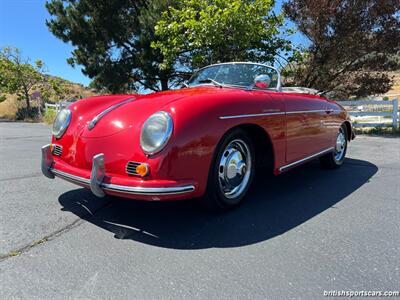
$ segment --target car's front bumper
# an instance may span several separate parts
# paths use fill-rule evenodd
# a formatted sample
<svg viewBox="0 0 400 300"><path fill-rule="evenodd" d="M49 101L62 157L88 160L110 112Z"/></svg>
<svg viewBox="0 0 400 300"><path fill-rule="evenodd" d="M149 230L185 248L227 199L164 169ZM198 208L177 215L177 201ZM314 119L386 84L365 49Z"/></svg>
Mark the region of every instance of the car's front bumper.
<svg viewBox="0 0 400 300"><path fill-rule="evenodd" d="M59 161L55 161L51 149L51 145L42 146L42 160L41 167L43 175L49 178L59 177L68 181L87 188L90 188L95 195L101 197L107 194L130 198L146 200L160 200L181 199L190 197L195 190L195 184L187 182L166 181L148 180L142 180L134 178L111 176L105 173L104 162L104 154L94 155L93 160L92 170L90 171L75 168Z"/></svg>

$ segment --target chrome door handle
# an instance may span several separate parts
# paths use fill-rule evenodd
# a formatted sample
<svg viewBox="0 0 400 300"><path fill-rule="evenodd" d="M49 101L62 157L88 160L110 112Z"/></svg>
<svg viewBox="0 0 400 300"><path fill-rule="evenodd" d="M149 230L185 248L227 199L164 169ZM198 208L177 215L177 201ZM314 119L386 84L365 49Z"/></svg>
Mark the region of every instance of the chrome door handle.
<svg viewBox="0 0 400 300"><path fill-rule="evenodd" d="M329 109L325 111L327 112L325 113L330 114L334 112L334 110L333 109Z"/></svg>

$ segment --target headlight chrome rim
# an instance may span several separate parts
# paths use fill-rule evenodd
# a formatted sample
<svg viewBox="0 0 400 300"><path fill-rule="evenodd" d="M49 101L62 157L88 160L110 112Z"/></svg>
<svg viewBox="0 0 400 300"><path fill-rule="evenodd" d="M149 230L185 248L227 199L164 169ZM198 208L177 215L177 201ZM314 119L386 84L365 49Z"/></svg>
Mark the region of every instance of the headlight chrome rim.
<svg viewBox="0 0 400 300"><path fill-rule="evenodd" d="M158 111L147 118L142 127L140 137L140 144L143 151L146 155L153 155L158 153L164 149L171 137L173 132L173 120L171 116L168 112L164 111ZM166 121L166 129L160 142L158 146L154 147L147 145L145 145L144 136L146 130L148 130L148 126L151 125L152 120L157 117L162 118Z"/></svg>
<svg viewBox="0 0 400 300"><path fill-rule="evenodd" d="M71 110L67 108L64 108L58 113L54 121L53 126L52 133L54 137L58 139L62 137L69 125L71 120L72 114ZM55 128L56 124L56 122L58 122L60 117L62 116L62 113L66 113L64 120L62 120L59 128Z"/></svg>

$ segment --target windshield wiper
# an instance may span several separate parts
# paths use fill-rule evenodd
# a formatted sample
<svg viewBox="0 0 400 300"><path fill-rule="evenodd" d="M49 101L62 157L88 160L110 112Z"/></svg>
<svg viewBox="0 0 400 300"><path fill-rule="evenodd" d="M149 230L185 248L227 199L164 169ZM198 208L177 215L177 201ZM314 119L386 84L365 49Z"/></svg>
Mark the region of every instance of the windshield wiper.
<svg viewBox="0 0 400 300"><path fill-rule="evenodd" d="M223 86L224 85L210 78L207 78L205 79L197 81L200 83L212 83L216 86L220 87L221 89Z"/></svg>

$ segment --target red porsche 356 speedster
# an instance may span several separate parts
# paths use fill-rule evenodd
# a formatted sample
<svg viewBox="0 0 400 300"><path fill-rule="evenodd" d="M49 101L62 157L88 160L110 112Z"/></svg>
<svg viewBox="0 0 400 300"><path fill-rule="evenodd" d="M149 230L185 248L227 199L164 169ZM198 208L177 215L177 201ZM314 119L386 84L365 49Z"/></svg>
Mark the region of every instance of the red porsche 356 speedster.
<svg viewBox="0 0 400 300"><path fill-rule="evenodd" d="M221 210L235 206L243 199L251 184L255 173L255 166L270 165L276 175L316 158L320 159L322 166L329 168L337 168L343 164L348 142L355 137L349 117L343 107L316 94L304 93L308 89L282 88L280 73L273 67L255 63L234 62L212 65L201 69L192 76L185 88L145 95L114 95L93 97L76 102L59 112L54 122L52 143L42 148L42 173L49 178L58 177L92 190L95 195L102 197L106 194L142 200L161 200L199 198L213 208Z"/></svg>

